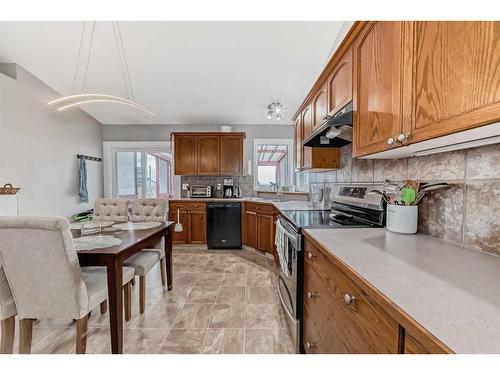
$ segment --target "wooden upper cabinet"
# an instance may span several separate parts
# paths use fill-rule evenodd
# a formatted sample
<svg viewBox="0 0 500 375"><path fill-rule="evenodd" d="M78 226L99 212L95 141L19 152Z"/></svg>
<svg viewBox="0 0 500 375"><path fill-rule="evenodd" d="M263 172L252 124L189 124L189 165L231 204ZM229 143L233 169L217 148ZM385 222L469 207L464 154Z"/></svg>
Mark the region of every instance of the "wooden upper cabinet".
<svg viewBox="0 0 500 375"><path fill-rule="evenodd" d="M302 144L302 127L301 116L298 116L296 120L295 121L295 165L297 170L300 170L302 167L302 149L303 151Z"/></svg>
<svg viewBox="0 0 500 375"><path fill-rule="evenodd" d="M312 131L312 123L313 119L311 107L309 106L305 108L301 115L302 121L301 119L302 125L302 140L306 139L310 135ZM312 168L311 161L312 163L312 148L303 146L302 149L302 169L308 169Z"/></svg>
<svg viewBox="0 0 500 375"><path fill-rule="evenodd" d="M316 94L312 102L312 132L320 125L324 122L328 113L328 97L327 84L325 83L319 90Z"/></svg>
<svg viewBox="0 0 500 375"><path fill-rule="evenodd" d="M220 137L220 169L219 174L224 175L230 175L234 176L243 174L243 137L239 136L224 135Z"/></svg>
<svg viewBox="0 0 500 375"><path fill-rule="evenodd" d="M220 147L220 136L204 135L202 136L198 136L198 175L217 175L219 171Z"/></svg>
<svg viewBox="0 0 500 375"><path fill-rule="evenodd" d="M413 88L412 119L408 137L412 143L475 127L500 120L500 22L414 22L413 54Z"/></svg>
<svg viewBox="0 0 500 375"><path fill-rule="evenodd" d="M361 156L385 150L396 146L398 142L388 145L388 139L397 137L402 131L402 99L403 53L402 49L403 27L403 22L370 22L362 31L354 43L354 71L353 102L355 114L353 128L353 157Z"/></svg>
<svg viewBox="0 0 500 375"><path fill-rule="evenodd" d="M181 133L172 133L174 145L175 175L209 175L213 176L218 175L237 176L243 174L243 142L245 137L245 133L223 133L207 132L205 133L187 132Z"/></svg>
<svg viewBox="0 0 500 375"><path fill-rule="evenodd" d="M197 149L197 137L189 135L176 135L174 143L174 155L175 175L196 175L197 173L198 156Z"/></svg>
<svg viewBox="0 0 500 375"><path fill-rule="evenodd" d="M349 49L343 56L339 63L335 67L327 81L328 97L328 105L327 114L333 115L352 100L352 49Z"/></svg>

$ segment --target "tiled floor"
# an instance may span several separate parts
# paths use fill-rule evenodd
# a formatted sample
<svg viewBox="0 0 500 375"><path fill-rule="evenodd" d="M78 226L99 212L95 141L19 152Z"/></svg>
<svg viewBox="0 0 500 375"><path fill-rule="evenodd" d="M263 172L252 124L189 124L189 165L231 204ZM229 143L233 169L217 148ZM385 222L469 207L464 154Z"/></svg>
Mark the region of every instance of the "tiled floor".
<svg viewBox="0 0 500 375"><path fill-rule="evenodd" d="M125 324L124 337L124 353L258 353L267 354L291 352L291 341L285 326L285 316L279 304L276 288L276 270L273 260L252 249L225 251L208 251L205 247L180 246L174 248L174 290L169 292L161 287L158 268L152 269L147 278L147 308L141 317L138 312L138 289L136 284L133 291L133 307L132 320ZM35 323L32 353L74 353L75 327L72 322L42 320ZM110 353L109 324L107 314L102 316L97 308L90 317L87 353Z"/></svg>

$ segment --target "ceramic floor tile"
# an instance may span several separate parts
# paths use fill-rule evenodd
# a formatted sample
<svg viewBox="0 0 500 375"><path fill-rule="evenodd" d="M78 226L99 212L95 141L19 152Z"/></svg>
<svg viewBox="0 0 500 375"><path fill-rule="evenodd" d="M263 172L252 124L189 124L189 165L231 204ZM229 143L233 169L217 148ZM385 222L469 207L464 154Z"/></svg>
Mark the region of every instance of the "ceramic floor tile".
<svg viewBox="0 0 500 375"><path fill-rule="evenodd" d="M39 354L69 354L74 353L76 348L75 344L76 340L76 326L73 326L65 328L57 328L49 335L37 345L35 346L32 345L32 353Z"/></svg>
<svg viewBox="0 0 500 375"><path fill-rule="evenodd" d="M222 278L222 274L218 273L202 273L198 278L197 282L196 282L195 286L219 286Z"/></svg>
<svg viewBox="0 0 500 375"><path fill-rule="evenodd" d="M202 272L205 265L206 264L192 264L188 263L186 264L180 263L182 264L175 264L174 267L174 272L185 273L197 273Z"/></svg>
<svg viewBox="0 0 500 375"><path fill-rule="evenodd" d="M139 317L134 327L135 328L160 328L167 329L171 328L175 320L182 309L183 304L161 304L157 303L152 305L147 308L143 315Z"/></svg>
<svg viewBox="0 0 500 375"><path fill-rule="evenodd" d="M244 341L244 329L208 329L202 351L203 354L239 354L243 353Z"/></svg>
<svg viewBox="0 0 500 375"><path fill-rule="evenodd" d="M246 305L245 316L245 328L281 328L280 314L279 313L278 306L275 304L263 304L261 305Z"/></svg>
<svg viewBox="0 0 500 375"><path fill-rule="evenodd" d="M222 277L221 284L219 285L223 286L244 287L246 286L247 282L247 276L246 274L238 273L224 273Z"/></svg>
<svg viewBox="0 0 500 375"><path fill-rule="evenodd" d="M246 300L246 304L272 304L277 302L276 299L277 292L271 287L252 287L247 287Z"/></svg>
<svg viewBox="0 0 500 375"><path fill-rule="evenodd" d="M182 309L179 313L174 323L173 328L206 328L208 327L213 310L213 304L185 304Z"/></svg>
<svg viewBox="0 0 500 375"><path fill-rule="evenodd" d="M216 303L221 304L225 304L240 305L245 303L245 287L220 287L217 297Z"/></svg>
<svg viewBox="0 0 500 375"><path fill-rule="evenodd" d="M247 264L244 262L236 262L232 263L228 262L229 263L226 263L225 273L246 273L247 271Z"/></svg>
<svg viewBox="0 0 500 375"><path fill-rule="evenodd" d="M285 347L288 354L297 354L295 348L295 344L294 346L293 340L287 328L283 328L282 327L281 332L284 342Z"/></svg>
<svg viewBox="0 0 500 375"><path fill-rule="evenodd" d="M201 352L206 333L206 329L172 329L167 337L162 344L157 353L190 354L197 354Z"/></svg>
<svg viewBox="0 0 500 375"><path fill-rule="evenodd" d="M260 274L247 274L247 286L268 287L272 287L276 285L276 284L273 280L273 279L269 273L264 273Z"/></svg>
<svg viewBox="0 0 500 375"><path fill-rule="evenodd" d="M240 305L216 304L214 309L210 323L210 328L243 328L244 326L245 309L244 306Z"/></svg>
<svg viewBox="0 0 500 375"><path fill-rule="evenodd" d="M161 345L169 334L170 330L166 329L160 329L145 328L141 329L124 330L124 353L129 354L153 354L158 352Z"/></svg>
<svg viewBox="0 0 500 375"><path fill-rule="evenodd" d="M219 288L218 286L194 286L186 302L187 303L207 303L211 304L215 303L215 302Z"/></svg>
<svg viewBox="0 0 500 375"><path fill-rule="evenodd" d="M174 282L174 286L173 290L169 291L165 289L153 290L154 291L148 290L146 292L146 306L156 303L173 304L180 304L185 303L191 291L192 287L177 285L176 286Z"/></svg>
<svg viewBox="0 0 500 375"><path fill-rule="evenodd" d="M198 273L182 273L174 272L174 277L173 284L176 286L193 286L195 283L198 277ZM174 265L174 270L176 270L175 266Z"/></svg>
<svg viewBox="0 0 500 375"><path fill-rule="evenodd" d="M245 329L245 353L252 354L285 354L286 350L281 333L279 329Z"/></svg>

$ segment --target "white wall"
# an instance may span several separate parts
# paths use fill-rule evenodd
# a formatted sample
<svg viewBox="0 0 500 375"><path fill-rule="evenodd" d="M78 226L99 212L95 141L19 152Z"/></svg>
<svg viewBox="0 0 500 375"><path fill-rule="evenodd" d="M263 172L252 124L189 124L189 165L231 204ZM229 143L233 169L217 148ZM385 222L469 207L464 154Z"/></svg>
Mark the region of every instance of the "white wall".
<svg viewBox="0 0 500 375"><path fill-rule="evenodd" d="M201 132L220 131L220 126L216 125L120 125L103 125L103 141L132 141L163 142L170 141L170 132L180 132L184 131ZM234 132L246 132L246 137L244 143L243 158L244 156L244 174L247 174L247 161L252 160L253 154L253 140L257 138L280 139L293 139L294 135L294 129L293 125L287 125L268 124L262 125L231 126Z"/></svg>
<svg viewBox="0 0 500 375"><path fill-rule="evenodd" d="M59 215L68 217L75 213L91 208L92 202L103 194L102 173L102 163L87 161L89 204L81 203L77 193L78 181L78 161L76 154L84 154L98 157L102 157L102 125L92 117L77 109L58 114L46 104L50 99L57 98L59 94L25 70L17 65L17 80L0 73L0 184L10 183L20 188L20 210L22 215Z"/></svg>

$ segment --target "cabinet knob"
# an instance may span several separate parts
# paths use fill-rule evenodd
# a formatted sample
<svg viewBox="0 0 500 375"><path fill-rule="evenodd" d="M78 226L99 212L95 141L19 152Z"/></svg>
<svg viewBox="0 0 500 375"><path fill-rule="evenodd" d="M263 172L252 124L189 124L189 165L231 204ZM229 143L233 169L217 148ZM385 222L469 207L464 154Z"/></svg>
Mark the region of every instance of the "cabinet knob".
<svg viewBox="0 0 500 375"><path fill-rule="evenodd" d="M343 298L345 304L347 305L351 305L356 301L356 297L348 294L346 293Z"/></svg>
<svg viewBox="0 0 500 375"><path fill-rule="evenodd" d="M388 137L387 144L389 145L393 145L395 142L396 141L394 137L390 137L389 139Z"/></svg>
<svg viewBox="0 0 500 375"><path fill-rule="evenodd" d="M306 347L309 351L310 350L316 346L317 345L312 344L308 342L306 342Z"/></svg>
<svg viewBox="0 0 500 375"><path fill-rule="evenodd" d="M317 293L312 292L308 292L307 295L308 298L310 299L318 295L317 294Z"/></svg>
<svg viewBox="0 0 500 375"><path fill-rule="evenodd" d="M308 252L308 257L309 259L313 259L315 256L312 252Z"/></svg>
<svg viewBox="0 0 500 375"><path fill-rule="evenodd" d="M397 137L397 141L402 142L408 139L408 134L406 133L400 133Z"/></svg>

